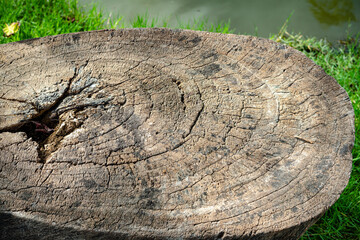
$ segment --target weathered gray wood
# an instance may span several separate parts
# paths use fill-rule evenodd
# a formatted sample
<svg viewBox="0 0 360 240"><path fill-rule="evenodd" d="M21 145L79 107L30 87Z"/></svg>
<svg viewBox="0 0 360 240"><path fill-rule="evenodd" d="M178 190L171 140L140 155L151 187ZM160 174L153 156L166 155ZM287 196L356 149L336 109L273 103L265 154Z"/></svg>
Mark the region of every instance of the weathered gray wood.
<svg viewBox="0 0 360 240"><path fill-rule="evenodd" d="M0 208L1 212L0 237L5 238L55 239L66 237L77 239L125 238L188 239L230 238L245 239L296 239L336 201L348 182L352 160L351 151L354 140L354 113L347 94L336 81L301 53L289 47L264 39L248 36L226 35L202 32L161 29L125 29L75 33L30 40L0 46Z"/></svg>

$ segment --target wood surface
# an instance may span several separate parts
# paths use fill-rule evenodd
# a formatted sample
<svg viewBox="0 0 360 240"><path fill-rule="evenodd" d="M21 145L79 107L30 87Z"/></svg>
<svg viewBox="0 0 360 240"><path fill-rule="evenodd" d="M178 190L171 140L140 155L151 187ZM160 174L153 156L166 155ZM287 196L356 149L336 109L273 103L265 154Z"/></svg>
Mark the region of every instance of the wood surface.
<svg viewBox="0 0 360 240"><path fill-rule="evenodd" d="M249 36L229 35L183 30L155 29L122 29L66 34L0 45L0 238L47 239L166 239L297 239L336 201L347 184L351 172L354 137L354 115L352 106L345 90L312 61L296 50L269 40Z"/></svg>

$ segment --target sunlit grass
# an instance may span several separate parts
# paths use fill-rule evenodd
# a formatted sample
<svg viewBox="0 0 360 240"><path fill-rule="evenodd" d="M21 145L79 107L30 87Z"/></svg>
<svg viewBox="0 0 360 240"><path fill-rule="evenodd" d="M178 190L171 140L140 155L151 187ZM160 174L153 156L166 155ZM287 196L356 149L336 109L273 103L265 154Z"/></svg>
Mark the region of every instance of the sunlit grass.
<svg viewBox="0 0 360 240"><path fill-rule="evenodd" d="M0 23L1 29L7 24L18 21L21 23L20 30L19 32L8 38L0 35L0 43L4 43L32 38L35 38L50 35L54 35L73 32L86 31L103 28L106 20L101 13L95 7L86 12L81 11L77 5L77 1L73 0L68 1L64 0L0 0ZM111 23L109 27L114 27Z"/></svg>
<svg viewBox="0 0 360 240"><path fill-rule="evenodd" d="M20 23L20 31L9 37L5 37L5 34L0 34L0 44L32 38L68 33L103 29L110 28L130 28L169 27L175 26L169 26L166 20L160 20L156 18L150 18L147 14L138 16L130 22L125 22L122 17L112 17L106 16L94 5L89 11L79 7L76 0L0 0L0 32L8 24L19 21ZM201 20L195 19L185 23L178 20L177 28L189 29L225 33L231 33L229 22L217 24L208 24L206 20Z"/></svg>
<svg viewBox="0 0 360 240"><path fill-rule="evenodd" d="M348 93L354 108L355 116L356 139L353 151L353 171L348 185L339 199L325 214L322 218L305 233L302 239L360 239L360 145L359 141L360 131L360 56L359 35L348 38L335 47L324 40L312 38L305 38L300 34L291 34L286 31L287 21L277 35L272 35L271 39L293 47L304 53L311 59L323 68L329 75L333 76ZM95 7L86 11L80 8L75 0L0 0L0 32L8 24L19 21L21 23L19 31L10 37L6 37L0 34L0 43L5 43L27 39L73 32L86 31L108 28L117 28L131 27L135 28L158 27L167 27L226 33L232 33L230 22L215 24L210 24L204 19L195 19L185 23L180 21L174 26L169 26L168 21L151 18L146 14L137 16L131 23L124 22L121 17L113 18L106 16Z"/></svg>

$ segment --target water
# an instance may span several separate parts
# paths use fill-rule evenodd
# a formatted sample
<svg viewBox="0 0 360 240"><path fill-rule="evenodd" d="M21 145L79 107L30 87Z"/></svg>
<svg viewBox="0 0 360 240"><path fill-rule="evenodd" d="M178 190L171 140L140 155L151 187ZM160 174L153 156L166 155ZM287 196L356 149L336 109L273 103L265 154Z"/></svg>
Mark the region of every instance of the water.
<svg viewBox="0 0 360 240"><path fill-rule="evenodd" d="M360 0L252 0L248 1L236 0L124 0L102 0L97 3L105 12L110 13L114 16L119 15L124 17L125 23L129 23L138 15L147 13L150 17L158 19L160 24L164 19L168 22L170 27L176 26L179 21L185 23L193 19L208 19L209 23L227 22L230 18L232 29L235 29L235 33L249 34L268 38L270 34L277 33L288 17L292 14L288 27L288 32L302 33L305 36L321 38L325 38L332 42L346 38L347 31L354 33L360 32ZM84 0L80 0L80 4L85 5L89 5L90 1Z"/></svg>

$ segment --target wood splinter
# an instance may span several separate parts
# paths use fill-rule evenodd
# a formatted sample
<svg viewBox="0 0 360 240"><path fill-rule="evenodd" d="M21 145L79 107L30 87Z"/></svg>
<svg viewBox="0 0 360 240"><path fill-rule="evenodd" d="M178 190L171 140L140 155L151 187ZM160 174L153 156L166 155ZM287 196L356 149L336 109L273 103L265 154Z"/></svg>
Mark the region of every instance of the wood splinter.
<svg viewBox="0 0 360 240"><path fill-rule="evenodd" d="M314 144L314 141L306 139L302 137L298 136L293 136L296 138L305 142L312 144Z"/></svg>

